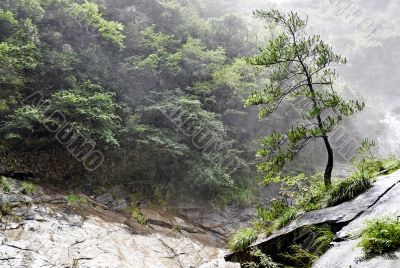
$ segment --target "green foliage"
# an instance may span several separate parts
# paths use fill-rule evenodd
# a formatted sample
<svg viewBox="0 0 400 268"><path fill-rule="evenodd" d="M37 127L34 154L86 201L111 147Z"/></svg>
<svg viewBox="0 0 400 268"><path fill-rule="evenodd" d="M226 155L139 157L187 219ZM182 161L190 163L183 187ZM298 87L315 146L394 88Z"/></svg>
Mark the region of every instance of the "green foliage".
<svg viewBox="0 0 400 268"><path fill-rule="evenodd" d="M71 194L65 197L65 198L68 203L68 204L73 205L84 205L88 204L88 200L84 197L80 195L75 194Z"/></svg>
<svg viewBox="0 0 400 268"><path fill-rule="evenodd" d="M71 163L71 175L67 169L58 175L60 182L67 177L90 177L96 189L109 178L118 178L128 185L137 181L152 181L144 187L150 198L154 189L162 187L166 194L172 196L185 187L200 197L225 202L249 202L256 191L251 173L244 167L253 160L255 148L250 137L259 135L249 131L245 124L252 125L251 115L245 114L242 102L243 95L256 87L258 70L241 59L234 58L248 51L246 41L247 26L242 18L232 15L221 18L210 18L202 12L203 8L194 3L185 1L136 1L134 11L130 1L121 0L101 2L69 0L15 0L0 2L0 133L2 143L6 148L27 154L39 152L53 156L61 149L48 127L54 129L66 123L66 130L85 137L87 144L108 153L102 172L82 175L77 167L80 163ZM177 107L182 107L182 121L192 125L191 133L203 129L204 135L189 135L165 117L165 113L174 113ZM44 96L41 102L30 103L25 99L35 92L39 92ZM45 174L55 174L54 167L48 166Z"/></svg>
<svg viewBox="0 0 400 268"><path fill-rule="evenodd" d="M287 225L296 218L298 211L297 207L289 206L277 200L273 200L269 209L267 209L260 207L257 208L257 215L261 221L262 227L268 236L272 232L281 228Z"/></svg>
<svg viewBox="0 0 400 268"><path fill-rule="evenodd" d="M164 94L159 94L155 95L158 104L151 105L144 108L147 119L154 118L159 118L159 120L151 120L161 123L156 125L170 131L179 131L178 139L168 146L157 146L159 149L168 150L168 154L181 160L183 164L189 167L187 173L199 187L204 187L213 191L233 186L234 182L228 172L231 172L230 168L236 168L236 166L226 166L218 164L228 156L239 161L238 152L232 148L232 141L229 140L226 128L221 121L218 120L218 115L204 109L199 99L179 90L175 90ZM164 142L165 136L160 138L159 142ZM152 137L152 145L156 145L155 141ZM190 154L190 159L186 156Z"/></svg>
<svg viewBox="0 0 400 268"><path fill-rule="evenodd" d="M85 28L91 27L97 30L101 37L108 41L112 42L114 44L120 49L124 49L124 43L125 37L123 33L124 28L123 24L113 21L109 21L103 18L102 14L99 11L99 6L95 3L85 0L85 2L81 4L74 3L70 11L70 15L73 16L75 20L82 20L83 25L80 25Z"/></svg>
<svg viewBox="0 0 400 268"><path fill-rule="evenodd" d="M287 225L293 220L296 218L298 212L296 208L292 207L290 208L289 208L279 217L275 220L274 224L276 229L279 229Z"/></svg>
<svg viewBox="0 0 400 268"><path fill-rule="evenodd" d="M105 144L118 145L116 134L120 127L120 117L115 113L118 107L113 98L113 94L104 92L102 88L89 82L85 82L69 90L65 90L57 92L48 100L41 105L25 105L18 108L11 114L1 130L7 138L23 138L25 136L40 130L45 126L63 126L68 123L69 127L88 138L93 142L100 142ZM47 135L53 135L49 131Z"/></svg>
<svg viewBox="0 0 400 268"><path fill-rule="evenodd" d="M0 186L4 193L5 192L9 192L11 191L11 187L12 187L11 183L9 179L3 176L1 176L0 181Z"/></svg>
<svg viewBox="0 0 400 268"><path fill-rule="evenodd" d="M131 216L134 220L143 225L146 225L147 223L147 219L142 213L140 210L140 208L136 205L137 199L137 195L135 194L131 194L130 197L130 201L127 211ZM158 195L157 193L154 195ZM157 197L160 198L161 200L161 197Z"/></svg>
<svg viewBox="0 0 400 268"><path fill-rule="evenodd" d="M322 226L320 227L314 227L313 231L316 237L312 245L313 249L313 251L316 255L320 256L324 254L329 248L331 243L334 239L335 235L328 226Z"/></svg>
<svg viewBox="0 0 400 268"><path fill-rule="evenodd" d="M2 89L0 96L2 98L18 95L20 89L27 81L26 72L35 70L39 64L41 59L40 53L38 48L39 42L37 38L38 34L38 29L32 22L30 19L21 19L17 20L15 16L12 12L3 10L0 7L0 22L8 24L9 31L4 32L0 31L0 85Z"/></svg>
<svg viewBox="0 0 400 268"><path fill-rule="evenodd" d="M288 206L281 202L276 200L273 200L269 209L267 210L261 207L258 207L257 210L257 215L265 222L270 222L274 220L284 213L288 208Z"/></svg>
<svg viewBox="0 0 400 268"><path fill-rule="evenodd" d="M131 215L131 217L139 223L143 225L145 225L147 224L147 220L145 216L142 213L139 208L135 206L131 206L129 209L129 211Z"/></svg>
<svg viewBox="0 0 400 268"><path fill-rule="evenodd" d="M6 204L1 204L0 207L0 212L2 216L7 216L12 214L12 212L13 206L11 204L5 203Z"/></svg>
<svg viewBox="0 0 400 268"><path fill-rule="evenodd" d="M252 228L246 228L239 230L233 234L228 244L229 248L233 251L242 251L246 249L249 245L257 239L258 232Z"/></svg>
<svg viewBox="0 0 400 268"><path fill-rule="evenodd" d="M302 210L307 211L311 211L315 210L320 209L323 207L327 192L324 184L320 178L320 174L315 176L310 176L309 186L304 188L301 192L301 197L297 199L297 204Z"/></svg>
<svg viewBox="0 0 400 268"><path fill-rule="evenodd" d="M33 184L34 183L28 181L24 181L23 183L22 181L21 187L22 185L22 190L20 191L24 194L26 194L28 195L36 193L38 190L37 186Z"/></svg>
<svg viewBox="0 0 400 268"><path fill-rule="evenodd" d="M376 143L368 139L364 139L361 144L357 154L354 158L352 163L356 166L356 170L351 176L351 178L363 177L368 178L373 178L381 174L389 174L399 169L400 167L400 160L393 157L385 158L378 157L377 154Z"/></svg>
<svg viewBox="0 0 400 268"><path fill-rule="evenodd" d="M222 204L227 204L246 205L250 205L254 200L258 194L260 190L260 188L255 185L247 184L244 185L241 185L231 188L230 187L228 191L224 191L222 195L221 200Z"/></svg>
<svg viewBox="0 0 400 268"><path fill-rule="evenodd" d="M400 222L393 219L388 218L379 219L373 220L367 223L367 227L362 233L361 241L359 245L365 253L367 258L371 258L377 256L379 256L385 253L390 253L395 251L400 248Z"/></svg>
<svg viewBox="0 0 400 268"><path fill-rule="evenodd" d="M100 86L87 82L86 82L66 91L60 91L54 94L50 100L50 104L53 110L62 112L66 117L67 122L73 125L74 129L85 135L95 141L99 141L107 144L118 145L116 134L120 127L120 118L115 111L119 108L114 99L114 94L104 92Z"/></svg>
<svg viewBox="0 0 400 268"><path fill-rule="evenodd" d="M265 174L265 181L269 183L275 179L288 161L292 161L297 154L312 141L319 138L323 138L331 161L333 155L327 138L333 129L343 118L351 115L364 108L364 104L357 101L345 101L333 88L334 82L337 76L333 68L334 65L346 63L346 59L339 55L334 53L332 48L317 35L305 36L307 21L300 18L297 13L283 14L277 10L272 9L268 11L259 10L255 12L256 16L264 20L268 26L273 26L276 31L275 37L269 41L257 56L248 59L249 63L256 66L262 66L270 72L264 90L252 93L245 102L246 106L260 106L260 117L264 118L275 112L279 107L285 103L300 109L304 108L304 103L311 103L310 107L300 116L308 121L294 125L285 133L275 132L260 141L261 147L258 154L260 161L258 169ZM332 163L328 162L325 174L326 187L330 184Z"/></svg>
<svg viewBox="0 0 400 268"><path fill-rule="evenodd" d="M278 268L282 266L276 263L268 256L263 253L262 252L260 249L254 249L251 253L252 256L258 259L257 263L253 262L245 263L241 265L246 268Z"/></svg>
<svg viewBox="0 0 400 268"><path fill-rule="evenodd" d="M354 198L372 187L371 179L363 177L357 177L355 178L350 178L340 182L332 187L331 191L329 192L328 201L328 206L334 206L350 200Z"/></svg>
<svg viewBox="0 0 400 268"><path fill-rule="evenodd" d="M315 262L318 258L318 256L308 251L297 245L294 245L290 246L289 251L281 254L282 258L284 258L286 264L286 262L294 266L294 267L303 268L311 268L314 261Z"/></svg>

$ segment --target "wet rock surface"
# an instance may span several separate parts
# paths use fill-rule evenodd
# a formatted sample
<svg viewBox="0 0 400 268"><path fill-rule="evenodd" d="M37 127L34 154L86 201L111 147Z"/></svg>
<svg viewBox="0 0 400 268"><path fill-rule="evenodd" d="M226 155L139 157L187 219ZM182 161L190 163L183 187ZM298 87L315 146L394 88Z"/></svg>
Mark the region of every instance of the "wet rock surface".
<svg viewBox="0 0 400 268"><path fill-rule="evenodd" d="M400 267L400 251L394 253L381 256L372 259L366 260L362 251L357 245L360 241L359 235L366 226L366 221L378 218L390 217L393 218L399 218L400 214L400 183L398 183L382 196L380 200L361 215L338 232L336 240L342 242L334 242L333 247L326 252L315 264L314 267L321 268L330 267L334 268L349 267L358 267L373 268L377 267L392 268ZM400 175L398 172L396 176L400 182Z"/></svg>
<svg viewBox="0 0 400 268"><path fill-rule="evenodd" d="M0 204L11 208L2 208L0 228L0 267L25 267L29 268L46 267L130 268L189 267L215 268L220 267L225 268L238 267L238 265L224 262L223 256L226 252L221 244L206 230L166 211L158 211L154 209L142 209L143 213L149 222L146 226L136 222L126 215L112 211L96 201L90 201L84 205L71 205L66 203L65 196L48 194L41 192L29 196L21 194L18 182L13 182L12 193L1 193Z"/></svg>

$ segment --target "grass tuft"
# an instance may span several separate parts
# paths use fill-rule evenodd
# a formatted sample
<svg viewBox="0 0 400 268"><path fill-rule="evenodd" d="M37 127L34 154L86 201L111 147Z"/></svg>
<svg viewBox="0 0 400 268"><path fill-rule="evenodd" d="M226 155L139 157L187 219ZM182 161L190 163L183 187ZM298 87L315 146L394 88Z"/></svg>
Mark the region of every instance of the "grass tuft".
<svg viewBox="0 0 400 268"><path fill-rule="evenodd" d="M334 206L350 200L356 197L372 187L371 179L362 176L354 178L350 179L347 179L338 183L338 184L334 185L328 195L328 201L327 199L328 206Z"/></svg>
<svg viewBox="0 0 400 268"><path fill-rule="evenodd" d="M400 222L389 218L383 218L374 220L367 223L367 228L362 232L361 241L359 245L363 250L367 258L370 258L381 255L385 253L390 253L399 249L400 249Z"/></svg>
<svg viewBox="0 0 400 268"><path fill-rule="evenodd" d="M30 182L26 181L25 181L23 182L22 183L22 193L28 195L35 193L38 191L37 186Z"/></svg>
<svg viewBox="0 0 400 268"><path fill-rule="evenodd" d="M289 207L283 212L281 216L274 220L274 227L277 229L279 229L283 227L288 225L291 221L295 219L297 215L298 210L294 207Z"/></svg>
<svg viewBox="0 0 400 268"><path fill-rule="evenodd" d="M1 176L0 185L0 186L4 193L5 192L10 192L11 190L11 183L9 179L3 176Z"/></svg>
<svg viewBox="0 0 400 268"><path fill-rule="evenodd" d="M242 251L246 249L253 242L257 239L258 233L257 231L252 228L246 228L239 230L235 233L234 234L228 244L229 248L233 251Z"/></svg>
<svg viewBox="0 0 400 268"><path fill-rule="evenodd" d="M68 204L73 205L79 205L83 204L83 205L88 203L88 200L86 198L76 194L71 194L65 197L65 198L68 203Z"/></svg>
<svg viewBox="0 0 400 268"><path fill-rule="evenodd" d="M313 263L318 259L318 256L308 251L297 245L293 245L289 247L289 251L281 254L281 257L285 259L284 260L292 265L297 268L311 268Z"/></svg>
<svg viewBox="0 0 400 268"><path fill-rule="evenodd" d="M12 214L12 209L13 209L12 205L7 203L8 204L4 204L0 205L0 214L3 216L7 216Z"/></svg>
<svg viewBox="0 0 400 268"><path fill-rule="evenodd" d="M139 223L143 225L146 225L147 223L147 219L142 213L138 207L134 206L133 208L133 206L129 208L131 216L135 220Z"/></svg>
<svg viewBox="0 0 400 268"><path fill-rule="evenodd" d="M312 245L313 249L313 252L319 256L323 255L329 248L331 243L334 239L335 235L328 226L324 226L320 227L315 227L314 231L316 237Z"/></svg>

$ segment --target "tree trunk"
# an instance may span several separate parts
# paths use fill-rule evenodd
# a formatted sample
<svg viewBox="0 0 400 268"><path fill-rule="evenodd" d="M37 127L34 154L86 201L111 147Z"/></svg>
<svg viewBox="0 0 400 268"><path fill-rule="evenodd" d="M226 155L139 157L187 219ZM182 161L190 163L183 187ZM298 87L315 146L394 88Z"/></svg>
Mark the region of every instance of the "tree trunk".
<svg viewBox="0 0 400 268"><path fill-rule="evenodd" d="M332 174L334 157L333 156L333 151L330 144L328 137L329 136L324 136L323 138L328 154L328 160L325 171L324 176L324 180L325 186L327 189L331 187L332 183L331 178Z"/></svg>

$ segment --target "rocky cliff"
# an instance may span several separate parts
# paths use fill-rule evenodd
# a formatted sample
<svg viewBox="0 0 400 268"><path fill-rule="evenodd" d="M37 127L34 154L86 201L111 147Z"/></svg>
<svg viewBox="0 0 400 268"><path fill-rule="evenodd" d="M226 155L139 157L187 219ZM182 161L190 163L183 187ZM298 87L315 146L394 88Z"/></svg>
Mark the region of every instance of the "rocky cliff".
<svg viewBox="0 0 400 268"><path fill-rule="evenodd" d="M161 210L153 209L143 209L142 212L147 219L147 225L140 224L128 215L110 210L105 206L85 196L79 197L86 202L75 203L67 202L68 198L53 189L45 189L39 188L30 194L26 192L19 181L11 180L10 190L0 194L1 221L0 226L0 267L20 268L53 267L123 268L198 267L206 268L211 267L238 267L238 265L224 262L223 257L225 253L223 241L211 231L203 228L178 215Z"/></svg>

